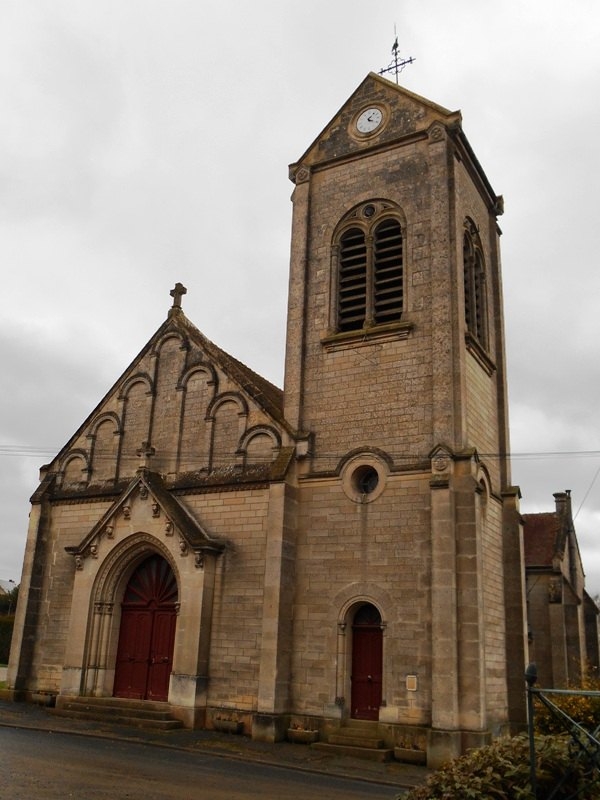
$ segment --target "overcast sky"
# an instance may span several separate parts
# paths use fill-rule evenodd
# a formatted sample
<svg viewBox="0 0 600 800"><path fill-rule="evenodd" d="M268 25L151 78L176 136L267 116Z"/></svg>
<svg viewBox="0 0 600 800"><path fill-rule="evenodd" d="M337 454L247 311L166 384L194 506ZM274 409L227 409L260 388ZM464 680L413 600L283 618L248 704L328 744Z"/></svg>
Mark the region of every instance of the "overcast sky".
<svg viewBox="0 0 600 800"><path fill-rule="evenodd" d="M221 0L217 3L185 0L0 0L0 256L3 274L0 296L0 496L2 509L0 579L20 581L30 497L37 485L38 469L61 448L166 317L176 280L188 286L183 311L210 339L277 384L282 386L292 187L286 173L368 73L389 65L396 24L402 56L416 59L400 76L400 84L451 110L462 110L464 130L496 192L505 196L502 245L514 482L522 488L522 512L554 510L553 492L571 488L578 536L590 593L600 593L600 437L599 382L600 228L596 190L600 169L600 4L595 0L370 0Z"/></svg>

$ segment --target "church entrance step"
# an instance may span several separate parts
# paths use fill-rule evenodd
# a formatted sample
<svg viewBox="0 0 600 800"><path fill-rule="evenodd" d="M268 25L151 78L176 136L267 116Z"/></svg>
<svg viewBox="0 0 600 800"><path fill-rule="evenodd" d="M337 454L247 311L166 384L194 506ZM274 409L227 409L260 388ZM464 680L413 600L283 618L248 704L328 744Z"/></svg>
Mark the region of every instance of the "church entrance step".
<svg viewBox="0 0 600 800"><path fill-rule="evenodd" d="M352 756L352 757L384 762L391 760L394 752L392 748L386 748L384 739L380 738L378 722L352 719L346 721L338 730L330 734L326 743L322 742L315 743L311 747L334 754Z"/></svg>
<svg viewBox="0 0 600 800"><path fill-rule="evenodd" d="M108 723L147 729L166 731L183 728L182 722L173 716L168 703L160 702L129 700L118 698L104 698L76 697L62 698L58 696L56 707L50 712L56 715L78 719L104 721Z"/></svg>
<svg viewBox="0 0 600 800"><path fill-rule="evenodd" d="M309 746L312 748L333 755L346 756L380 762L386 762L391 761L394 753L393 749L374 747L339 745L321 742L317 742Z"/></svg>
<svg viewBox="0 0 600 800"><path fill-rule="evenodd" d="M385 744L383 739L362 735L358 732L340 731L340 733L330 735L327 741L331 744L341 745L355 747L361 747L377 749L383 748Z"/></svg>

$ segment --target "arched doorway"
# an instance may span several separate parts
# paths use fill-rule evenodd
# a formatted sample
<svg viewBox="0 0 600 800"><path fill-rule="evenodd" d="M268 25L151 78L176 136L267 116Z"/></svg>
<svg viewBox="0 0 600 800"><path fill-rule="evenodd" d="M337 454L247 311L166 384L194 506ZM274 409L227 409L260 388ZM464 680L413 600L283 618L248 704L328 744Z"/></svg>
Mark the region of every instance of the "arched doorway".
<svg viewBox="0 0 600 800"><path fill-rule="evenodd" d="M371 604L363 604L355 613L352 625L352 662L351 685L351 717L357 719L378 720L382 698L382 645L383 641L381 616L376 607Z"/></svg>
<svg viewBox="0 0 600 800"><path fill-rule="evenodd" d="M126 587L123 599L113 695L119 697L153 700L167 700L172 663L176 621L176 606L178 595L176 579L167 561L160 556L155 554L146 559L135 569Z"/></svg>

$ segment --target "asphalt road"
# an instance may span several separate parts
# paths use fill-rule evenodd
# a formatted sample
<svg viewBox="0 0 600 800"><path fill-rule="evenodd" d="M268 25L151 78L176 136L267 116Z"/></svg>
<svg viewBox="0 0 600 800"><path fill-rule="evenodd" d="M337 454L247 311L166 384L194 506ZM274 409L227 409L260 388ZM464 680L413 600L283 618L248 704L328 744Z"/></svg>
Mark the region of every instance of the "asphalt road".
<svg viewBox="0 0 600 800"><path fill-rule="evenodd" d="M332 800L392 800L399 794L393 787L229 759L201 753L193 753L141 744L42 731L0 727L0 776L1 796L11 800L66 800L71 797L80 800L228 800L278 800L282 798Z"/></svg>

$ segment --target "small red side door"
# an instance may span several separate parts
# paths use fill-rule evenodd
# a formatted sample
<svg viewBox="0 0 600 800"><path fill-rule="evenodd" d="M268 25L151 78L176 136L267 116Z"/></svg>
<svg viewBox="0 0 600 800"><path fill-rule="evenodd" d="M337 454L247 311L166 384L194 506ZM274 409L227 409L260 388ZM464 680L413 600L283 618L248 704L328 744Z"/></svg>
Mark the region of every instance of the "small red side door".
<svg viewBox="0 0 600 800"><path fill-rule="evenodd" d="M373 720L378 720L382 697L382 647L383 643L380 614L374 606L366 604L357 611L353 623L351 693L351 716L356 719Z"/></svg>

